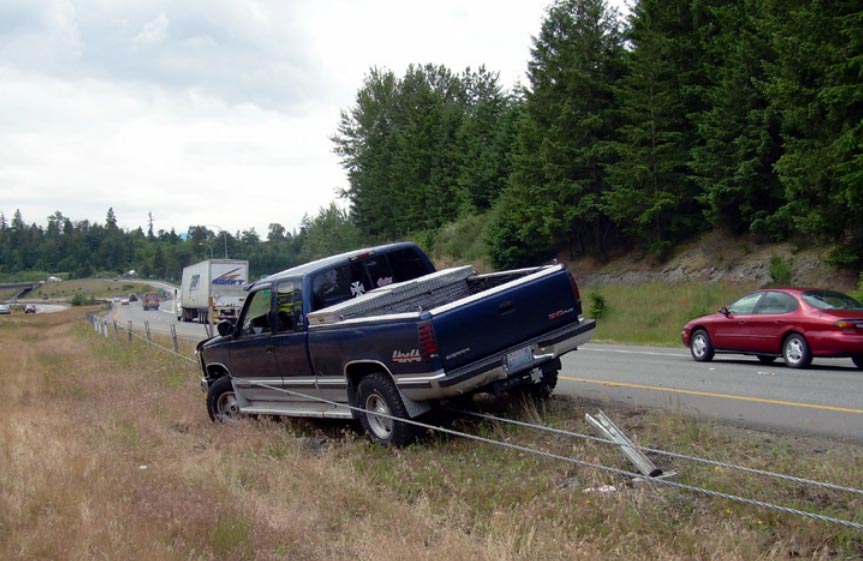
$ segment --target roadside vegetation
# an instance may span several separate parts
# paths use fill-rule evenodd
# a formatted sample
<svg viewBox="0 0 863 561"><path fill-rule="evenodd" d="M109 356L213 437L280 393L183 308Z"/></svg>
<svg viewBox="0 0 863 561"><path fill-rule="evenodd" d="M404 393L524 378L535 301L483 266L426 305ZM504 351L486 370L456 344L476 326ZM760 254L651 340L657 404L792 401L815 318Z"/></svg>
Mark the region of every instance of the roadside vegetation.
<svg viewBox="0 0 863 561"><path fill-rule="evenodd" d="M567 560L576 559L859 559L863 554L863 534L818 522L662 488L622 487L618 477L450 436L431 435L406 450L373 447L346 423L246 421L230 426L212 425L207 417L194 364L134 341L98 337L77 309L55 314L15 315L0 324L0 378L6 398L0 413L0 558L10 560L75 559L329 559ZM674 414L606 406L606 411L640 444L862 488L863 449L853 445L735 429L687 419ZM863 501L851 495L812 490L717 469L654 458L663 469L680 471L679 481L862 522ZM454 429L628 470L624 457L606 447L465 417L448 421ZM578 432L592 432L581 418L597 406L587 401L554 399L541 411L530 405L510 408L490 398L477 400L473 406ZM585 491L611 484L623 490L610 493ZM180 351L192 355L188 343Z"/></svg>
<svg viewBox="0 0 863 561"><path fill-rule="evenodd" d="M723 283L703 284L693 283L677 284L649 283L644 285L607 284L600 286L588 286L582 289L583 307L586 316L598 319L596 335L592 338L592 342L611 342L646 345L681 346L680 335L682 326L691 319L703 315L717 312L720 307L729 305L749 291L759 287L750 283Z"/></svg>
<svg viewBox="0 0 863 561"><path fill-rule="evenodd" d="M54 300L72 300L76 295L80 298L99 299L109 299L115 296L128 297L130 293L142 294L154 290L150 285L142 282L133 282L115 281L103 279L77 279L67 281L48 283L43 284L29 294L27 298L44 298Z"/></svg>

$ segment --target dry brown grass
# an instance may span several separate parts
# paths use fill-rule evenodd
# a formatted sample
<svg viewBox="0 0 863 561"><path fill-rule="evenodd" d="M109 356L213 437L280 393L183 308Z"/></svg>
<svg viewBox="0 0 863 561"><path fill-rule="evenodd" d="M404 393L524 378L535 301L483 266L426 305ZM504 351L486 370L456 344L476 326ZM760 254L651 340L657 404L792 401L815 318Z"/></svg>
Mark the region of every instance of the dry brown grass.
<svg viewBox="0 0 863 561"><path fill-rule="evenodd" d="M18 317L0 327L1 381L6 399L0 411L0 560L76 559L346 559L520 560L525 559L718 559L856 558L863 553L859 536L824 525L669 491L635 490L609 495L586 494L583 488L616 481L593 472L452 438L430 437L420 445L396 452L371 446L341 424L248 422L222 427L208 422L194 364L146 349L144 343L100 338L82 322L80 310ZM741 436L665 415L636 412L627 420L649 444L675 437L686 451L748 450L755 465L786 462L815 476L822 464L830 464L829 478L860 486L861 452L839 445L814 459L772 437L778 448L759 448L762 436ZM591 446L538 436L491 424L460 420L454 426L626 468L614 452ZM543 416L571 428L586 404L556 401ZM736 490L744 483L735 475L694 470L687 477ZM820 498L788 496L808 505Z"/></svg>

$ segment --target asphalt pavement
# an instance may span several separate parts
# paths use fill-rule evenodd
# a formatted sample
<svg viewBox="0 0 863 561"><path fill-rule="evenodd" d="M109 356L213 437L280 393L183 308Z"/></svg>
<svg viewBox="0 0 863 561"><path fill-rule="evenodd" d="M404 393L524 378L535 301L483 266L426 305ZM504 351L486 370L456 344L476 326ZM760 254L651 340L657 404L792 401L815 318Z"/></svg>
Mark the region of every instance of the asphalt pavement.
<svg viewBox="0 0 863 561"><path fill-rule="evenodd" d="M780 360L770 365L761 364L756 358L737 355L718 355L712 362L702 363L693 361L687 349L589 344L564 357L557 393L583 397L602 402L612 402L644 407L658 407L698 417L710 418L756 428L763 428L803 434L835 437L863 442L863 371L857 369L849 359L815 359L812 367L805 369L787 368Z"/></svg>

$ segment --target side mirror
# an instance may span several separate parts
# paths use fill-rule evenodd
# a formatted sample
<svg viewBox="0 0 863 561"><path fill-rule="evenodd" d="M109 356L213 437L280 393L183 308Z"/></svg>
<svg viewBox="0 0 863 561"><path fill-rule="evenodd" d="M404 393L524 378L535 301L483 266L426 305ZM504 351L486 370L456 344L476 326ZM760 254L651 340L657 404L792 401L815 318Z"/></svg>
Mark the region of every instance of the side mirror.
<svg viewBox="0 0 863 561"><path fill-rule="evenodd" d="M719 313L727 317L729 314L730 313L727 307L724 306L719 309Z"/></svg>
<svg viewBox="0 0 863 561"><path fill-rule="evenodd" d="M233 324L230 321L224 320L217 323L217 331L221 336L225 336L233 334L235 329Z"/></svg>

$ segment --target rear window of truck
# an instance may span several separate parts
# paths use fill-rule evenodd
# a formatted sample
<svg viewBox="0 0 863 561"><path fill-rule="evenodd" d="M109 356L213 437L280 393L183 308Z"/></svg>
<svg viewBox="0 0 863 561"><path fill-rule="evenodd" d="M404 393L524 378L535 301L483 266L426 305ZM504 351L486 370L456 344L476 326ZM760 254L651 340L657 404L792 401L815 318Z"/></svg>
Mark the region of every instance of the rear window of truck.
<svg viewBox="0 0 863 561"><path fill-rule="evenodd" d="M336 304L374 289L395 283L411 280L432 272L419 254L413 248L406 248L395 251L370 255L316 274L312 281L313 311Z"/></svg>

